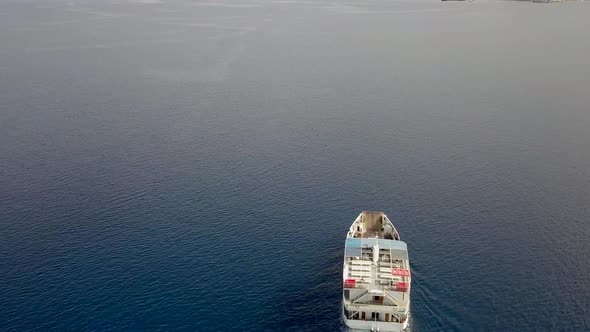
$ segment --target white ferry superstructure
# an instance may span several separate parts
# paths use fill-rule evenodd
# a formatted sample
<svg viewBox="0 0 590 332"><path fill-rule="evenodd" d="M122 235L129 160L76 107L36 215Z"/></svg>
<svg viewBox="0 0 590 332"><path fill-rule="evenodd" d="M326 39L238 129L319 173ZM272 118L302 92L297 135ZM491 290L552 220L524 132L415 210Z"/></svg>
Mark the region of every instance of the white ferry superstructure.
<svg viewBox="0 0 590 332"><path fill-rule="evenodd" d="M363 211L356 219L350 228L346 237L343 270L343 306L342 311L344 322L349 328L376 331L403 331L407 329L409 324L409 319L411 275L406 243L400 240L399 234L387 216L381 212L375 212Z"/></svg>

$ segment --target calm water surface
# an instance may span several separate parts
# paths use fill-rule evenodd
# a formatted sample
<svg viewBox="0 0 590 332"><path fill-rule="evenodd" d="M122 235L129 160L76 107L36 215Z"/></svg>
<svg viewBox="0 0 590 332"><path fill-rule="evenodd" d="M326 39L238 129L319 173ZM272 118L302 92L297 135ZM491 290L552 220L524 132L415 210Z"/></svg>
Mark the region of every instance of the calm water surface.
<svg viewBox="0 0 590 332"><path fill-rule="evenodd" d="M534 4L528 2L348 1L188 1L70 0L32 1L0 0L0 331L169 330L204 331L340 331L341 265L345 232L361 210L385 210L408 243L413 271L413 331L469 330L570 331L590 330L590 57L590 3Z"/></svg>

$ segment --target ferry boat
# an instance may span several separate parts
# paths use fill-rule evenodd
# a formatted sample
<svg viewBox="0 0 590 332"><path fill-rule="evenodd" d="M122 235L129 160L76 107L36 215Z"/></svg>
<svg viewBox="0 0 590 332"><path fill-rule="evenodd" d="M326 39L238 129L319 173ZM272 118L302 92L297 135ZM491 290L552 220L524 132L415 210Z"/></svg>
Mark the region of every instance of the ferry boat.
<svg viewBox="0 0 590 332"><path fill-rule="evenodd" d="M375 212L363 211L356 219L350 228L346 237L343 270L343 300L342 313L344 322L349 328L354 329L377 331L403 331L408 329L409 319L411 275L407 247L406 243L400 240L399 234L389 219L383 212Z"/></svg>

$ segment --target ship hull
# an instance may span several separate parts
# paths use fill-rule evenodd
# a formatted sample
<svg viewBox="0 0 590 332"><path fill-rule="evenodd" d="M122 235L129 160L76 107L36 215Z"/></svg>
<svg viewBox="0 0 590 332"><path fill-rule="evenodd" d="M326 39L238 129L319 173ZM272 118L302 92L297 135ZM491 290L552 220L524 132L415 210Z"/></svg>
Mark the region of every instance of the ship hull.
<svg viewBox="0 0 590 332"><path fill-rule="evenodd" d="M400 240L399 234L391 222L384 213L380 212L363 211L350 227L345 242L345 246L342 278L343 282L342 318L346 326L351 330L400 332L409 330L411 273L407 247L406 243Z"/></svg>

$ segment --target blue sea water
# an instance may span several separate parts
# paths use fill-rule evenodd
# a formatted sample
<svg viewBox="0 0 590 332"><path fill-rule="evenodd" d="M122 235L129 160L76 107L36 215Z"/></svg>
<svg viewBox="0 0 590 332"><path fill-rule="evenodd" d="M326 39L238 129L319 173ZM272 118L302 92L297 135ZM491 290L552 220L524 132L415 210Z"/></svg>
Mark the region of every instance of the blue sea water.
<svg viewBox="0 0 590 332"><path fill-rule="evenodd" d="M590 2L541 5L524 2L355 1L262 1L0 0L0 331L114 331L149 330L180 331L343 331L340 319L341 267L345 232L362 209L386 212L408 244L412 268L412 331L590 331L590 46Z"/></svg>

